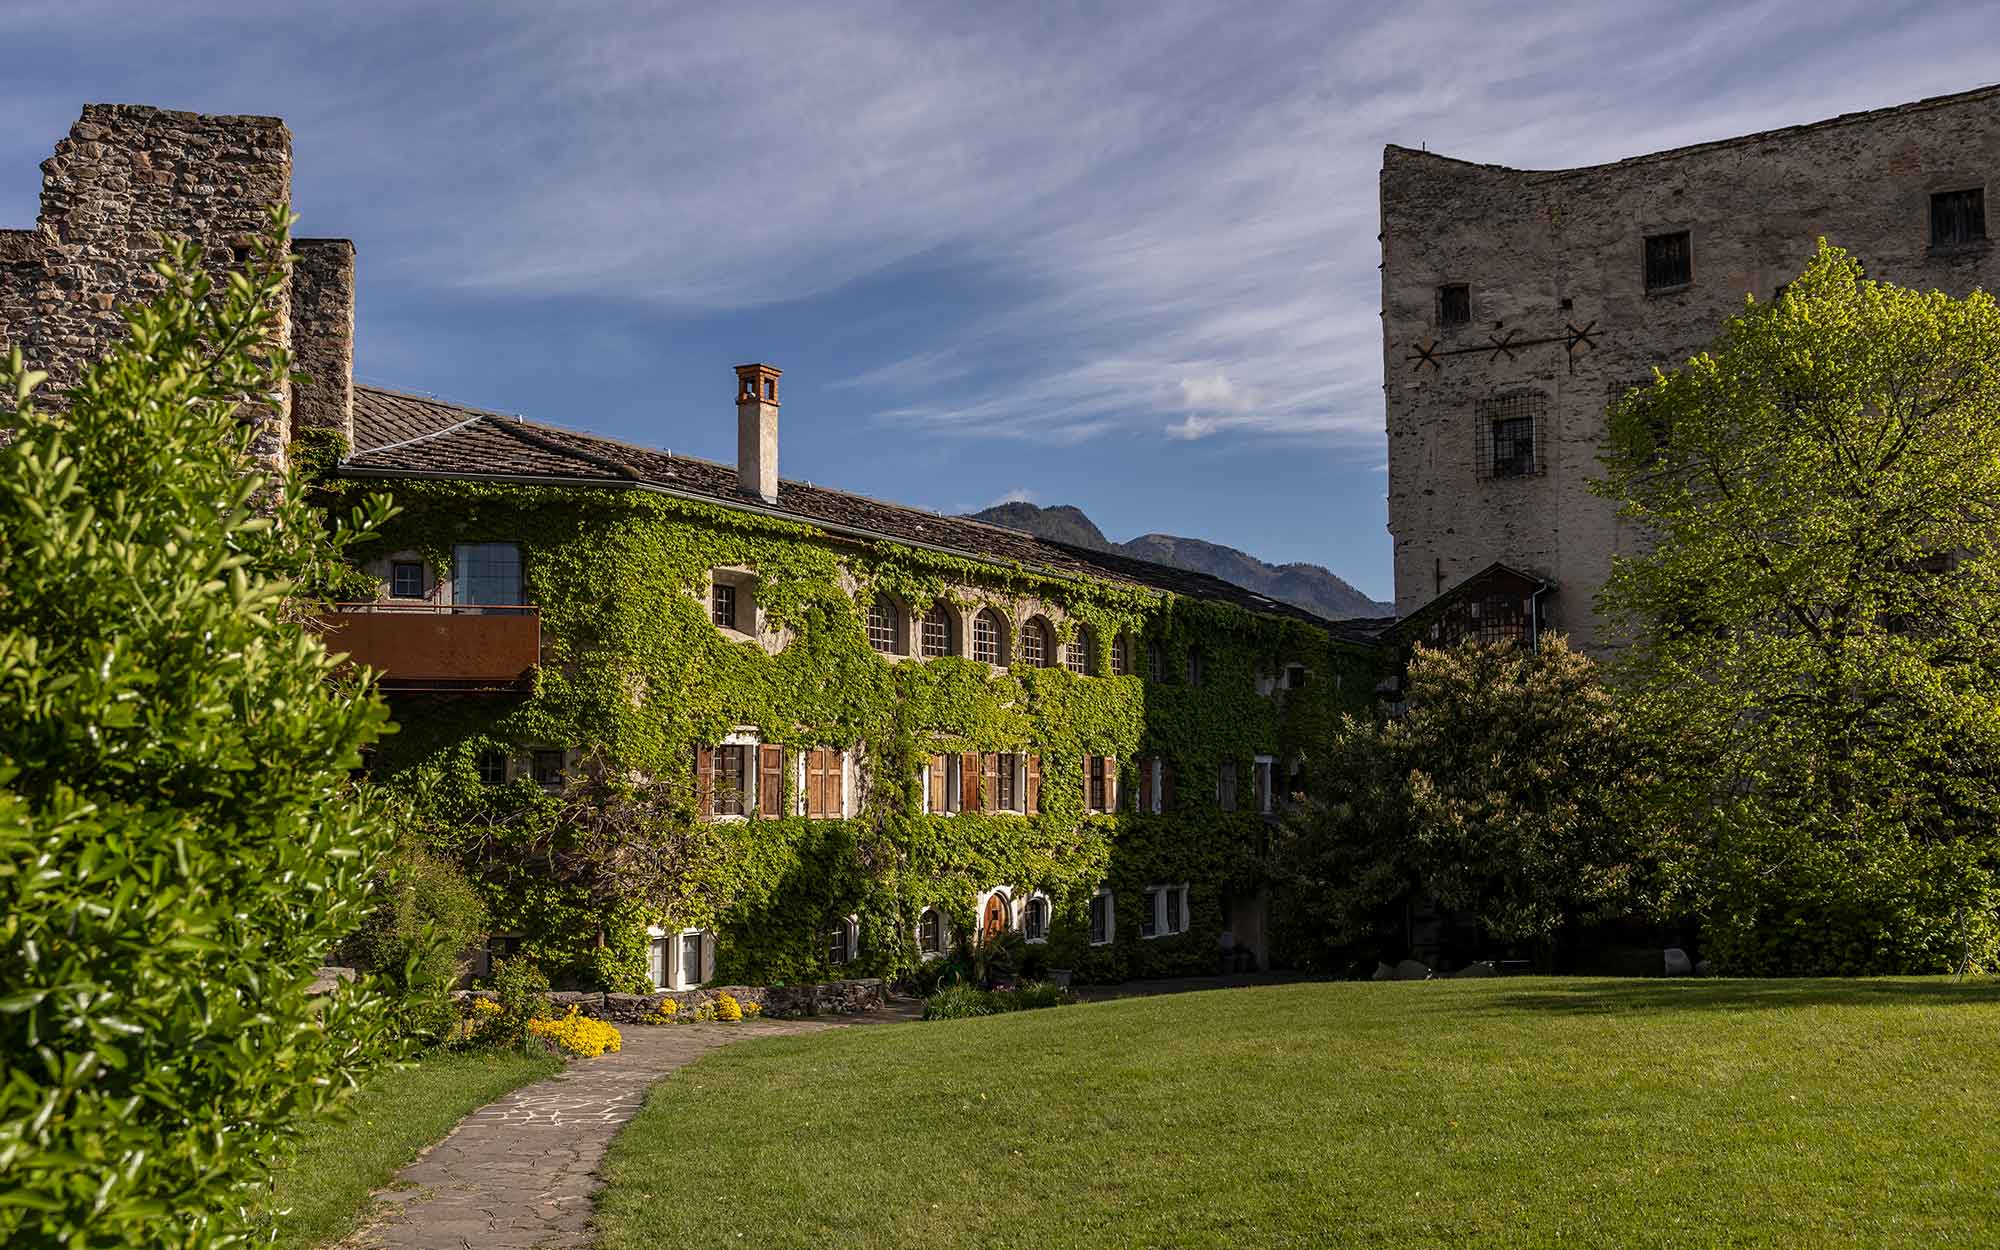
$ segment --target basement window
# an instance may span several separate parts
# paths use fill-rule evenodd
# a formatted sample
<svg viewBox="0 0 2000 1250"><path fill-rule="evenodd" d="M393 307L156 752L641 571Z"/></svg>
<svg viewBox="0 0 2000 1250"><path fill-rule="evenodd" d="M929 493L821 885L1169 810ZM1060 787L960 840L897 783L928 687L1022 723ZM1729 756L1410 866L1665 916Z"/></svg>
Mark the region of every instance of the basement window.
<svg viewBox="0 0 2000 1250"><path fill-rule="evenodd" d="M1987 238L1983 187L1963 190L1936 193L1931 196L1930 219L1930 247L1934 250L1949 250L1983 243Z"/></svg>
<svg viewBox="0 0 2000 1250"><path fill-rule="evenodd" d="M1646 237L1644 241L1645 290L1649 293L1678 289L1691 284L1691 232L1681 231Z"/></svg>
<svg viewBox="0 0 2000 1250"><path fill-rule="evenodd" d="M1471 317L1469 284L1446 284L1438 287L1438 324L1440 329L1450 329L1469 325Z"/></svg>

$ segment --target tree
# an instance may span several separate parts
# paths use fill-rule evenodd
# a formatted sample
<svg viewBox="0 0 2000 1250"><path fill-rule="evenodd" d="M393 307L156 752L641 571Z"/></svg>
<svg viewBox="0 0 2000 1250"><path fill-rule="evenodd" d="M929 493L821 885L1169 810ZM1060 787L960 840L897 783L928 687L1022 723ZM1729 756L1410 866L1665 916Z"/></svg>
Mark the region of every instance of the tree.
<svg viewBox="0 0 2000 1250"><path fill-rule="evenodd" d="M157 301L125 312L128 337L90 370L59 412L39 407L17 351L4 369L14 437L0 451L0 1080L0 1242L10 1247L229 1244L241 1230L241 1206L282 1132L341 1094L386 1046L380 999L352 986L315 999L308 987L331 944L365 914L368 878L392 834L369 799L347 780L387 715L365 678L340 678L311 629L308 584L342 565L343 547L387 514L377 499L331 530L294 481L275 491L255 470L250 443L289 364L270 334L283 291L286 219L278 218L251 270L220 281L203 271L197 245L167 244Z"/></svg>
<svg viewBox="0 0 2000 1250"><path fill-rule="evenodd" d="M1601 603L1627 641L1619 680L1632 691L1634 716L1666 767L1666 817L1696 834L1686 897L1705 914L1711 956L1735 972L1943 971L1992 946L1997 901L1994 826L2000 807L2000 310L1985 292L1961 299L1864 280L1858 262L1822 241L1816 257L1775 303L1749 302L1709 350L1613 406L1603 492L1655 543L1646 553L1618 559Z"/></svg>
<svg viewBox="0 0 2000 1250"><path fill-rule="evenodd" d="M1649 779L1613 698L1598 682L1593 664L1557 635L1544 635L1539 650L1470 641L1443 650L1417 646L1409 662L1407 710L1403 715L1344 719L1323 762L1334 799L1310 804L1289 822L1281 859L1309 917L1332 946L1387 939L1405 901L1424 897L1474 918L1488 935L1501 941L1549 942L1564 925L1631 901L1640 884L1630 809L1632 796L1643 792Z"/></svg>

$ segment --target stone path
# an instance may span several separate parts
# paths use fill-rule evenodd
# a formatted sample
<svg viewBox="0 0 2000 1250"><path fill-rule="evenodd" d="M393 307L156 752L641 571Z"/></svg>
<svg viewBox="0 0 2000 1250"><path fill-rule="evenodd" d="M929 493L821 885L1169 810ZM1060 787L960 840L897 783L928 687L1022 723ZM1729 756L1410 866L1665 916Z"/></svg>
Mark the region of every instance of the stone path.
<svg viewBox="0 0 2000 1250"><path fill-rule="evenodd" d="M377 1192L371 1223L340 1244L340 1250L546 1250L587 1246L597 1167L616 1131L638 1111L651 1084L708 1051L740 1040L915 1018L907 1002L862 1015L807 1020L621 1027L623 1049L617 1054L574 1063L561 1074L525 1087L467 1116L450 1135L399 1173L393 1187Z"/></svg>

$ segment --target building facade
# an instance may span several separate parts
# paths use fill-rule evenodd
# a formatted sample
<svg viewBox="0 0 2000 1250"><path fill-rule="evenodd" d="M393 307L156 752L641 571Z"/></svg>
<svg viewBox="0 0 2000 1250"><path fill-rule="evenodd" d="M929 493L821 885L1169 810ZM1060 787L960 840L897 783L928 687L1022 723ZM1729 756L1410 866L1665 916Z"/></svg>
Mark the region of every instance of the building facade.
<svg viewBox="0 0 2000 1250"><path fill-rule="evenodd" d="M1265 854L1275 816L1309 781L1303 767L1338 715L1373 699L1377 653L1369 637L1217 579L779 478L780 371L760 363L735 369L733 406L694 404L685 419L732 422L739 438L732 466L352 382L354 249L344 241L297 241L280 337L310 377L264 414L263 459L312 467L327 501L384 490L404 509L326 627L330 645L380 672L400 730L376 746L371 774L404 795L430 849L459 860L485 889L497 926L489 953L529 953L562 982L629 990L914 973L971 934L1010 935L1032 963L1099 980L1265 966L1274 951ZM116 306L148 295L154 231L199 240L217 267L234 264L289 194L290 138L277 119L204 117L123 106L91 106L48 162L38 228L0 235L0 339L66 384L120 332Z"/></svg>
<svg viewBox="0 0 2000 1250"><path fill-rule="evenodd" d="M1474 630L1495 611L1511 615L1523 635L1556 628L1587 650L1603 651L1608 637L1592 606L1614 559L1644 541L1617 520L1612 504L1591 494L1609 402L1703 349L1749 296L1765 302L1802 269L1821 236L1856 255L1872 278L1959 295L2000 285L1987 214L2000 163L2000 88L1990 88L1578 169L1528 172L1389 146L1380 176L1385 392L1397 614L1443 628L1455 617ZM1442 597L1463 601L1449 611L1429 606Z"/></svg>

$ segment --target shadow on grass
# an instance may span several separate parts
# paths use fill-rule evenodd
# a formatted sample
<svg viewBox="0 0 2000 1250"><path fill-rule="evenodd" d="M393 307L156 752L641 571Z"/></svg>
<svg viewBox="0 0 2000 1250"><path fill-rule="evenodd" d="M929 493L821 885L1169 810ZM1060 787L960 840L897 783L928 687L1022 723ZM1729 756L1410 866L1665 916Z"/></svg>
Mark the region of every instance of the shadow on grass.
<svg viewBox="0 0 2000 1250"><path fill-rule="evenodd" d="M2000 979L1939 977L1877 980L1851 979L1692 979L1626 980L1580 979L1574 982L1539 981L1534 987L1497 993L1481 1004L1482 1010L1498 1013L1529 1011L1580 1015L1653 1010L1706 1010L1733 1011L1828 1006L1858 1007L2000 1005Z"/></svg>

